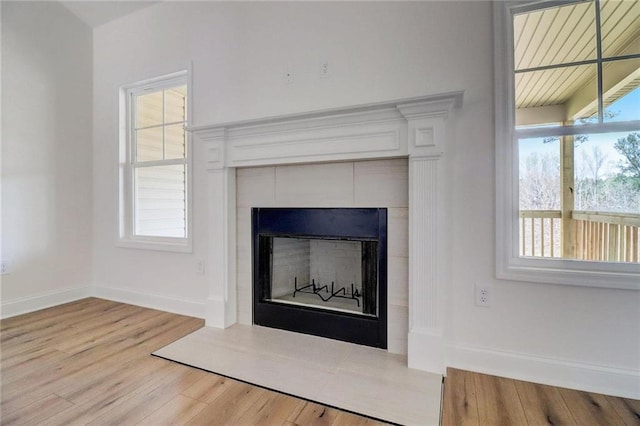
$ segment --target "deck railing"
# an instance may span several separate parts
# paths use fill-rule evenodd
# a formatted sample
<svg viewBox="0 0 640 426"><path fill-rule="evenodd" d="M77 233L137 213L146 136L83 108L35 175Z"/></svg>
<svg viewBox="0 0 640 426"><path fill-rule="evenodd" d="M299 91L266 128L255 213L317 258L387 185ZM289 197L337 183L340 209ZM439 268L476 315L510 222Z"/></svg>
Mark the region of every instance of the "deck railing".
<svg viewBox="0 0 640 426"><path fill-rule="evenodd" d="M640 214L585 211L573 211L572 218L576 223L576 259L619 262L639 262L638 244L640 233Z"/></svg>
<svg viewBox="0 0 640 426"><path fill-rule="evenodd" d="M561 210L520 210L520 256L535 257L562 257L561 244Z"/></svg>
<svg viewBox="0 0 640 426"><path fill-rule="evenodd" d="M573 211L571 226L575 226L575 239L574 243L575 251L573 258L582 260L622 262L640 262L640 214L587 211ZM520 210L520 255L530 257L562 257L562 215L560 210Z"/></svg>

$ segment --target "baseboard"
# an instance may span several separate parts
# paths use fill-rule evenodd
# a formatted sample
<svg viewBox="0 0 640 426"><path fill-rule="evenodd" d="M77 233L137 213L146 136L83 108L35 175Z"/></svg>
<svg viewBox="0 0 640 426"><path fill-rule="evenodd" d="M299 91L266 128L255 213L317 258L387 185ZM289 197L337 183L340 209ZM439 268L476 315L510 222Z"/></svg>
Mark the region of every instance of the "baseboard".
<svg viewBox="0 0 640 426"><path fill-rule="evenodd" d="M59 290L2 302L0 305L0 318L4 319L23 314L32 312L70 302L92 296L92 288L88 286Z"/></svg>
<svg viewBox="0 0 640 426"><path fill-rule="evenodd" d="M205 314L206 326L210 327L221 328L226 328L232 324L227 324L226 317L226 305L223 299L218 297L209 297L206 301Z"/></svg>
<svg viewBox="0 0 640 426"><path fill-rule="evenodd" d="M640 399L640 371L636 370L615 368L550 358L539 357L516 353L497 351L484 348L455 345L449 345L448 350L448 366L455 368L531 382L627 398Z"/></svg>
<svg viewBox="0 0 640 426"><path fill-rule="evenodd" d="M408 352L407 356L409 368L425 371L432 373L443 375L445 374L445 349L444 340L442 334L414 328L408 332Z"/></svg>
<svg viewBox="0 0 640 426"><path fill-rule="evenodd" d="M205 318L205 303L198 301L171 296L125 288L119 288L103 286L93 286L93 296L105 299L149 308L199 318Z"/></svg>

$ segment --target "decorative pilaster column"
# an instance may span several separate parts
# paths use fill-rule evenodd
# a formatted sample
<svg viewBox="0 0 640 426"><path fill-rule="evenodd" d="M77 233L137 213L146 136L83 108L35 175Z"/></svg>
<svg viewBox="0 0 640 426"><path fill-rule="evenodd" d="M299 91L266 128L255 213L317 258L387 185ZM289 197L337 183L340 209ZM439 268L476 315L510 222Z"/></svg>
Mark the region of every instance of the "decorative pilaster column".
<svg viewBox="0 0 640 426"><path fill-rule="evenodd" d="M444 316L446 297L446 266L448 262L448 243L446 239L446 210L445 199L442 195L445 189L446 177L441 161L446 143L446 120L455 104L462 100L455 98L403 104L397 106L408 121L409 185L409 285L409 322L408 345L408 367L443 374L446 368L445 353Z"/></svg>
<svg viewBox="0 0 640 426"><path fill-rule="evenodd" d="M194 132L195 137L204 145L207 176L207 192L208 252L206 263L206 269L209 280L208 297L206 303L205 319L206 325L219 328L227 328L236 322L236 224L235 169L227 167L225 163L226 153L226 133L224 128L214 128Z"/></svg>

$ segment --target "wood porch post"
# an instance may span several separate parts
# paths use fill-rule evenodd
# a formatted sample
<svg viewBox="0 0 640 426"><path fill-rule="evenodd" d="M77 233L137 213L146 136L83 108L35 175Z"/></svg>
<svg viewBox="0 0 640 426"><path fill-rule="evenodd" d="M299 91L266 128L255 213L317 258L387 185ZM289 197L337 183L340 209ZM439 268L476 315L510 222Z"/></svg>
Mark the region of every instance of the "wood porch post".
<svg viewBox="0 0 640 426"><path fill-rule="evenodd" d="M562 257L572 259L576 258L576 231L575 222L571 217L574 207L575 202L574 191L574 136L565 136L561 138L560 148L561 152L561 177L561 247Z"/></svg>

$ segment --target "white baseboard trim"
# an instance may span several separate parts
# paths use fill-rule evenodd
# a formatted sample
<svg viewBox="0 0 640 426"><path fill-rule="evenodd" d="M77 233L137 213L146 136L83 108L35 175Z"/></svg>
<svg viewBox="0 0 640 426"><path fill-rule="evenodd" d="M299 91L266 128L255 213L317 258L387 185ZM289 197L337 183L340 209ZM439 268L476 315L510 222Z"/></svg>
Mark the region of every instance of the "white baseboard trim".
<svg viewBox="0 0 640 426"><path fill-rule="evenodd" d="M205 318L205 303L188 299L148 292L144 292L126 288L119 288L103 286L93 286L93 296L105 299L164 311L199 318Z"/></svg>
<svg viewBox="0 0 640 426"><path fill-rule="evenodd" d="M206 302L205 314L206 326L208 327L221 328L225 328L229 326L226 323L225 315L226 307L225 301L221 298L215 297L209 297Z"/></svg>
<svg viewBox="0 0 640 426"><path fill-rule="evenodd" d="M523 354L491 350L485 348L456 345L448 345L448 366L455 368L525 381L627 398L640 399L640 371L636 370L607 367L557 359L532 356Z"/></svg>
<svg viewBox="0 0 640 426"><path fill-rule="evenodd" d="M92 288L88 286L82 287L63 289L54 291L16 299L12 300L4 301L0 304L0 318L4 319L23 314L32 312L70 302L89 297L92 295Z"/></svg>
<svg viewBox="0 0 640 426"><path fill-rule="evenodd" d="M442 334L438 332L432 332L428 330L422 330L413 328L408 334L408 348L407 359L409 368L425 371L437 374L444 375L446 369L444 359L445 349L444 340Z"/></svg>

